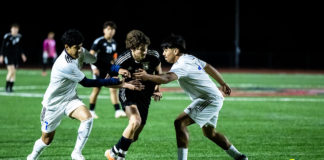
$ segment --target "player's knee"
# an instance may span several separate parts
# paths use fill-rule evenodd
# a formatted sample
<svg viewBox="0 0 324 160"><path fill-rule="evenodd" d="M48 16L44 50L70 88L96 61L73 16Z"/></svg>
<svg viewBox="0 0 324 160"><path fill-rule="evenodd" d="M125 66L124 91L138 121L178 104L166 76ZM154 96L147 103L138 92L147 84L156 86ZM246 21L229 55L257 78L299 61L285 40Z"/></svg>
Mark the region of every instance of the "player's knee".
<svg viewBox="0 0 324 160"><path fill-rule="evenodd" d="M41 139L43 140L42 141L47 145L51 144L54 138L55 137L45 137Z"/></svg>
<svg viewBox="0 0 324 160"><path fill-rule="evenodd" d="M183 126L183 124L181 120L177 119L174 121L174 124L175 128L182 128Z"/></svg>
<svg viewBox="0 0 324 160"><path fill-rule="evenodd" d="M135 130L140 126L142 121L140 116L133 116L130 118L130 122L129 122L134 130Z"/></svg>
<svg viewBox="0 0 324 160"><path fill-rule="evenodd" d="M210 139L215 136L215 134L208 132L204 132L204 136L209 139Z"/></svg>

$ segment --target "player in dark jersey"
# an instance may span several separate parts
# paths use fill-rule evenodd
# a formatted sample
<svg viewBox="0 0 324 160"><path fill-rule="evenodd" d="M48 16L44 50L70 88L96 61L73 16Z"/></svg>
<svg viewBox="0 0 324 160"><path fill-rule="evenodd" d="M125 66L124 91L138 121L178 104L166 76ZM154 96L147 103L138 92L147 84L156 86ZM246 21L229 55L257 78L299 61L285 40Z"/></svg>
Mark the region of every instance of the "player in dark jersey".
<svg viewBox="0 0 324 160"><path fill-rule="evenodd" d="M144 90L140 91L133 91L126 89L120 89L119 96L121 103L125 108L128 119L129 117L129 122L117 144L110 149L105 152L106 157L110 160L120 159L124 159L126 153L131 143L136 141L143 128L146 123L149 107L151 100L152 95L157 102L162 96L159 90L159 85L156 85L156 83L148 81L142 81L145 86ZM126 41L126 48L129 50L120 55L117 60L115 64L120 66L121 68L126 69L132 74L136 72L137 70L142 69L151 74L161 74L161 65L158 52L153 50L149 50L147 49L150 43L150 39L142 32L138 30L132 30L127 34ZM125 80L125 82L133 80L129 78Z"/></svg>
<svg viewBox="0 0 324 160"><path fill-rule="evenodd" d="M18 66L20 59L20 57L24 63L27 59L27 58L23 52L21 44L21 39L22 35L18 33L19 31L19 25L17 24L12 24L11 27L11 32L4 35L0 55L0 64L4 63L2 62L4 61L7 67L8 72L6 78L6 92L13 92L13 86L15 81L16 75L16 70Z"/></svg>
<svg viewBox="0 0 324 160"><path fill-rule="evenodd" d="M106 21L103 26L103 28L104 36L102 36L96 39L93 44L91 48L90 53L97 56L97 60L96 63L92 64L91 67L93 72L94 78L105 78L109 70L109 69L114 62L117 57L116 49L117 45L115 40L113 38L114 34L115 36L116 29L117 27L115 23L111 21ZM117 93L118 89L114 88L110 88L110 95L111 101L115 109L115 118L124 117L126 117L126 113L120 108L120 106ZM99 93L101 89L101 87L94 87L90 96L90 112L94 118L98 118L98 117L95 112L96 101Z"/></svg>

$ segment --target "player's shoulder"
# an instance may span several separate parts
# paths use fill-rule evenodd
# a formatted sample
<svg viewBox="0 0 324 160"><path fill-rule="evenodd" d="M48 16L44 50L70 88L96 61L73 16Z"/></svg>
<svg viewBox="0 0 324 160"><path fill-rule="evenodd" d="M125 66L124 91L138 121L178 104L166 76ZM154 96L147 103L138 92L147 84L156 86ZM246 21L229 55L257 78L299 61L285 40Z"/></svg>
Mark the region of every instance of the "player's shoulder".
<svg viewBox="0 0 324 160"><path fill-rule="evenodd" d="M100 36L102 37L98 37L98 38L94 40L93 44L99 44L99 41L100 43L103 39L104 41L104 36Z"/></svg>
<svg viewBox="0 0 324 160"><path fill-rule="evenodd" d="M64 73L69 73L76 68L77 68L76 64L74 63L73 62L73 58L68 55L69 54L63 53L57 58L57 61L56 59L55 63L53 67L53 70L57 70Z"/></svg>
<svg viewBox="0 0 324 160"><path fill-rule="evenodd" d="M121 55L119 55L116 61L116 64L121 64L128 60L132 58L131 51L129 50L124 51Z"/></svg>
<svg viewBox="0 0 324 160"><path fill-rule="evenodd" d="M159 53L155 50L148 50L147 55L156 56L154 57L159 58L160 57Z"/></svg>
<svg viewBox="0 0 324 160"><path fill-rule="evenodd" d="M11 36L11 33L6 33L3 38L5 39Z"/></svg>
<svg viewBox="0 0 324 160"><path fill-rule="evenodd" d="M23 36L19 33L15 36L21 38Z"/></svg>

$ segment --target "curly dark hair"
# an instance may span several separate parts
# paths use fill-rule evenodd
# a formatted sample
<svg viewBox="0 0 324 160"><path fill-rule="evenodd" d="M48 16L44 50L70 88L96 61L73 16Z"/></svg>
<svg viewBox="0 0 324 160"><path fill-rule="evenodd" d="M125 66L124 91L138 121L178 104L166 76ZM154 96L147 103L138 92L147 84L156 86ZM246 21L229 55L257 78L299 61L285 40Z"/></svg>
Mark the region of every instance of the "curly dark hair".
<svg viewBox="0 0 324 160"><path fill-rule="evenodd" d="M61 39L64 45L66 44L70 47L72 47L74 45L78 45L82 43L83 43L84 39L84 38L81 32L75 29L70 29L63 34Z"/></svg>
<svg viewBox="0 0 324 160"><path fill-rule="evenodd" d="M171 34L171 36L170 36L164 40L163 41L161 44L162 49L173 48L177 48L181 51L179 52L184 52L186 49L186 44L184 38L180 35Z"/></svg>
<svg viewBox="0 0 324 160"><path fill-rule="evenodd" d="M137 30L133 30L131 31L127 34L125 44L126 42L126 49L135 49L144 44L145 45L150 45L150 41L149 37L148 37L141 31Z"/></svg>

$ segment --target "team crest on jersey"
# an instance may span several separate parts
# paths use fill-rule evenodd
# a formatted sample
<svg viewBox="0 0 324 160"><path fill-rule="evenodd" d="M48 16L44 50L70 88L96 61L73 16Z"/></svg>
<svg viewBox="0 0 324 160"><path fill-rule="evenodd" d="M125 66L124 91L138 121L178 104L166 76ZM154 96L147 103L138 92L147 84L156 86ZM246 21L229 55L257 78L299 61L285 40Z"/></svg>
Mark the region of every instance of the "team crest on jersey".
<svg viewBox="0 0 324 160"><path fill-rule="evenodd" d="M129 71L133 69L130 65L127 70L129 70Z"/></svg>
<svg viewBox="0 0 324 160"><path fill-rule="evenodd" d="M144 70L148 70L149 68L149 62L144 62L142 63L143 67Z"/></svg>

